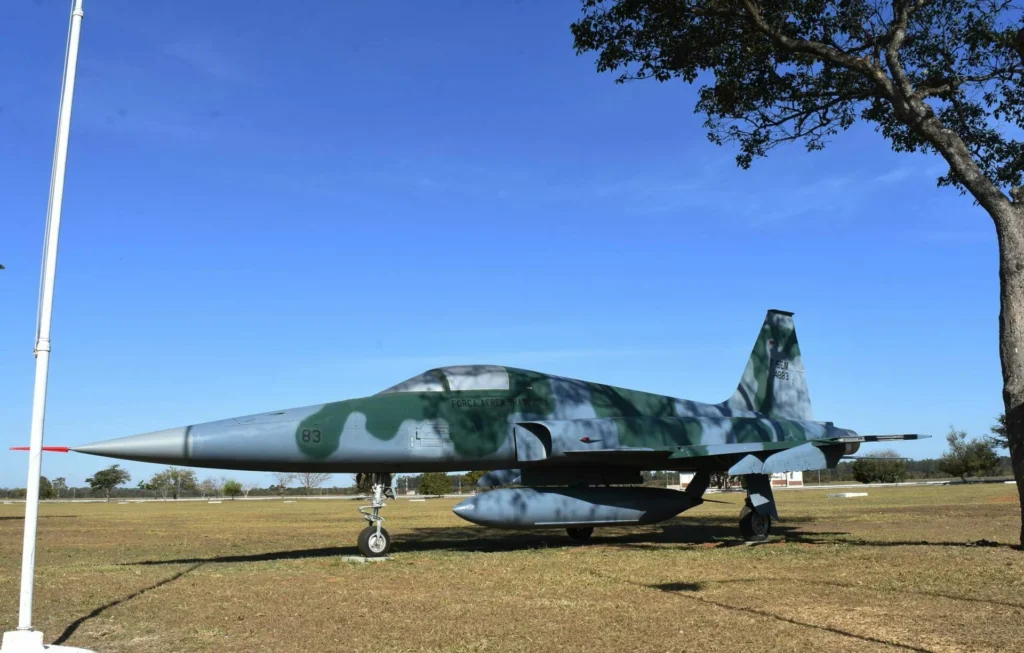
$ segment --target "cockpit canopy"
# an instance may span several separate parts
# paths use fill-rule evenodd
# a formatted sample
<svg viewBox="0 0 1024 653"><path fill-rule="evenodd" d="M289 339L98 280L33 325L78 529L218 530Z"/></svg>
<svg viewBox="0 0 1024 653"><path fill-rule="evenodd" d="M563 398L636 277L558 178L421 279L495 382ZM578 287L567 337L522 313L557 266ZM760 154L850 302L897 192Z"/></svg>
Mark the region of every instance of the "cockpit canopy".
<svg viewBox="0 0 1024 653"><path fill-rule="evenodd" d="M469 365L467 366L452 366L430 370L393 386L377 394L383 394L403 392L425 393L430 392L461 391L507 391L510 387L508 371L503 366L483 365Z"/></svg>

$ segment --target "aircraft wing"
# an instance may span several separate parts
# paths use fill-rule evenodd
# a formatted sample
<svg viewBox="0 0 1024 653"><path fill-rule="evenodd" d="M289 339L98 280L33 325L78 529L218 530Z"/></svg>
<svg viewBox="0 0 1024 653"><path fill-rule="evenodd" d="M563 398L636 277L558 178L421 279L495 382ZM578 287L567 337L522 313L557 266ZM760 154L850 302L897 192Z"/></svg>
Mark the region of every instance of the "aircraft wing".
<svg viewBox="0 0 1024 653"><path fill-rule="evenodd" d="M686 446L667 448L622 448L591 450L569 450L562 452L566 457L582 462L628 465L655 468L669 460L677 464L687 459L716 458L719 464L728 465L730 475L761 474L831 468L835 466L846 452L844 445L865 442L878 442L923 439L931 436L915 434L893 435L860 435L810 440L798 444L791 441L752 442Z"/></svg>
<svg viewBox="0 0 1024 653"><path fill-rule="evenodd" d="M633 466L655 469L672 460L670 468L685 467L701 458L715 458L714 467L729 468L732 474L757 474L833 467L854 443L911 440L928 437L916 434L880 435L860 435L845 429L834 429L830 423L821 427L823 432L808 440L776 439L781 433L761 419L641 417L637 418L587 418L571 420L543 420L518 422L516 435L517 457L523 462L561 456L577 462L617 466ZM651 447L620 446L619 436L621 428L642 434L659 443ZM679 445L672 442L691 441L697 428L721 443ZM720 442L728 438L742 441Z"/></svg>

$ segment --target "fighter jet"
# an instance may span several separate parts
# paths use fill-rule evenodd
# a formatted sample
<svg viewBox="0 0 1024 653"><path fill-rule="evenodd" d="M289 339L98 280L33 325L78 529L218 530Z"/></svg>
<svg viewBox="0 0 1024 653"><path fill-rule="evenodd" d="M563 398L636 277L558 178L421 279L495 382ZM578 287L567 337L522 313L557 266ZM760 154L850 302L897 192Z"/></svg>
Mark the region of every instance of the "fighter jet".
<svg viewBox="0 0 1024 653"><path fill-rule="evenodd" d="M359 508L369 525L359 534L358 548L365 557L387 556L393 544L380 512L392 494L392 474L409 472L491 470L480 479L480 491L454 507L455 514L473 523L500 528L563 527L573 539L589 539L595 526L657 523L700 504L715 472L745 477L747 497L738 521L741 535L748 540L765 539L778 516L770 478L774 473L832 468L866 442L918 439L920 435L859 435L852 430L814 420L792 313L769 309L735 393L723 402L710 404L496 365L469 365L435 368L368 397L275 411L124 437L71 448L81 453L153 463L240 470L370 474L373 489L370 505ZM642 487L642 470L670 470L696 472L685 491Z"/></svg>

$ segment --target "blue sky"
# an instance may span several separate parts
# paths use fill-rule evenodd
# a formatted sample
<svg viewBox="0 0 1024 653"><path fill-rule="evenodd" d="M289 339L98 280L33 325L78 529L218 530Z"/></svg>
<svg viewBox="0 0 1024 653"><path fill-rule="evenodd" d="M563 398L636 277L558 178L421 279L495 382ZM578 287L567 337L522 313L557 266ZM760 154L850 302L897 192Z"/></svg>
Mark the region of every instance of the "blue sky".
<svg viewBox="0 0 1024 653"><path fill-rule="evenodd" d="M709 145L694 109L695 89L679 83L618 85L594 71L592 55L574 56L569 28L579 3L530 0L478 3L200 2L152 3L106 0L86 4L74 111L56 295L46 443L69 445L243 414L370 394L434 365L479 362L506 364L705 401L721 401L733 391L767 307L795 311L816 416L865 433L924 432L937 437L898 448L911 457L937 456L950 424L982 435L1001 409L996 241L988 216L956 191L934 187L941 160L896 153L866 124L841 135L821 154L785 147L745 172L733 165L734 149ZM38 276L67 21L66 2L0 4L0 264L0 486L24 486L26 457L5 448L28 443ZM109 461L83 455L45 455L44 474L78 484ZM160 469L155 465L127 464L136 481Z"/></svg>

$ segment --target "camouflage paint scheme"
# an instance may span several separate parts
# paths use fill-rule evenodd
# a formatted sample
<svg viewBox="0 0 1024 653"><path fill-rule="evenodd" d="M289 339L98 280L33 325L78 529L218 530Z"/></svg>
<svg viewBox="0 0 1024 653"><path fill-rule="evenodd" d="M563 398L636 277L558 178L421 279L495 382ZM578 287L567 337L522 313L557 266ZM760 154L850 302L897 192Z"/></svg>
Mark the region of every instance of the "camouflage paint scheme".
<svg viewBox="0 0 1024 653"><path fill-rule="evenodd" d="M435 369L372 396L223 420L101 442L74 448L78 452L135 460L202 467L269 471L404 472L517 469L534 478L531 484L620 483L621 474L653 469L711 471L753 474L834 467L842 455L853 453L860 442L872 439L911 439L917 436L859 436L853 431L813 420L801 356L791 312L769 310L735 393L723 403L709 404L519 369L482 365Z"/></svg>

